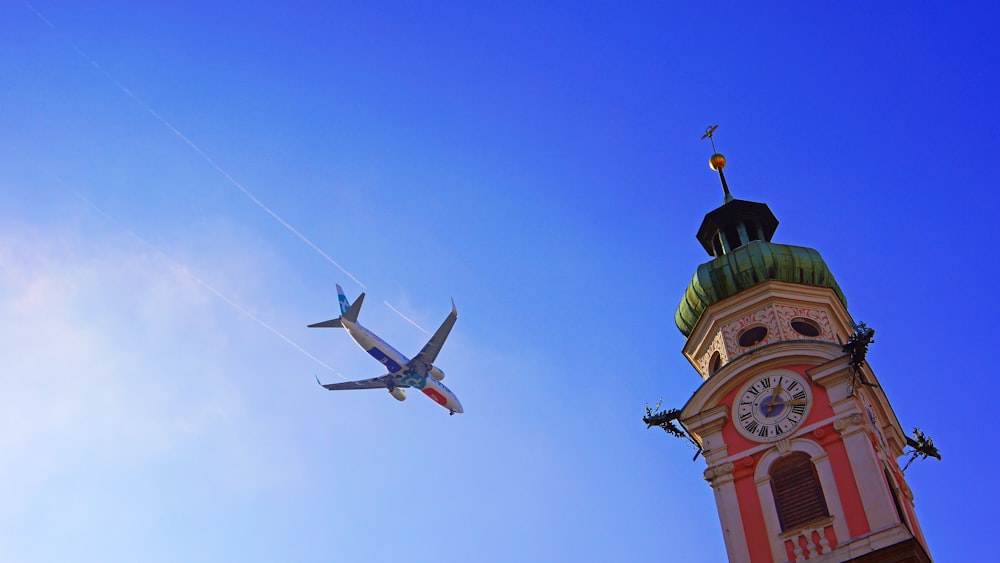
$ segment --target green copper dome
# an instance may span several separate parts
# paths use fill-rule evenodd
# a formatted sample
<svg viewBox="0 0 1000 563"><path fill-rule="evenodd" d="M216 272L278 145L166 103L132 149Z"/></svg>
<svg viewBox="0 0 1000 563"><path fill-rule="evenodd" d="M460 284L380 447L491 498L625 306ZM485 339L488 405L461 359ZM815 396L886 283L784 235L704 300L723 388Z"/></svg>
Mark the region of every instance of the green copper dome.
<svg viewBox="0 0 1000 563"><path fill-rule="evenodd" d="M847 301L825 262L817 251L810 248L772 243L766 240L754 240L748 243L726 252L699 267L675 313L676 324L685 337L690 336L702 314L709 306L766 281L773 280L832 288L846 309Z"/></svg>

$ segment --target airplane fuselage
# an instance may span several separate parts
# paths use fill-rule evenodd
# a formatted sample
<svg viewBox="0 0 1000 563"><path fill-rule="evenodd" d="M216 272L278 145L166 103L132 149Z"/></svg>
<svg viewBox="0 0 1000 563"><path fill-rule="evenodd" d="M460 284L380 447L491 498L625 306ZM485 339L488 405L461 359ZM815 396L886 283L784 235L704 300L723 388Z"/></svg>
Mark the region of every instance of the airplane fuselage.
<svg viewBox="0 0 1000 563"><path fill-rule="evenodd" d="M433 377L419 373L415 370L406 370L411 360L369 330L359 324L345 319L341 319L342 325L357 344L386 368L387 372L397 377L400 384L408 386L418 390L443 407L454 413L464 413L463 409L456 395L441 382Z"/></svg>

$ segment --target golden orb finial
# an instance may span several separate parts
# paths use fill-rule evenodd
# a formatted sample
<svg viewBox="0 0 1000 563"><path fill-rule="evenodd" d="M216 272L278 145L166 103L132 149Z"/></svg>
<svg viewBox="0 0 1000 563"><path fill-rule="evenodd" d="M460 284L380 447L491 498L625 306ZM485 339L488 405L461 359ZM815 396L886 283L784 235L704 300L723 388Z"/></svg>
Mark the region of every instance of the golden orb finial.
<svg viewBox="0 0 1000 563"><path fill-rule="evenodd" d="M724 192L724 202L728 202L734 200L729 190L723 171L726 164L726 159L722 154L717 152L714 142L714 133L719 125L712 125L707 127L705 133L701 138L703 140L707 138L711 142L714 154L710 158L709 164L711 169L719 173L720 179Z"/></svg>
<svg viewBox="0 0 1000 563"><path fill-rule="evenodd" d="M711 169L715 171L721 171L725 167L726 163L726 158L720 153L714 153L710 158L709 164Z"/></svg>

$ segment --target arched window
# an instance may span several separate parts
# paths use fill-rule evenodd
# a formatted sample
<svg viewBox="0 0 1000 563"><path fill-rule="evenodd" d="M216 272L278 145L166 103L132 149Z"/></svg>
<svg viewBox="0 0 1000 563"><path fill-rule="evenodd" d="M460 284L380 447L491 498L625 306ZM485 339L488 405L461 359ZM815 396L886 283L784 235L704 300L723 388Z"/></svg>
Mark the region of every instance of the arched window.
<svg viewBox="0 0 1000 563"><path fill-rule="evenodd" d="M803 452L793 452L777 460L771 467L769 472L771 480L772 491L782 532L799 528L814 521L830 516L815 466L809 455Z"/></svg>
<svg viewBox="0 0 1000 563"><path fill-rule="evenodd" d="M722 366L722 360L721 355L719 351L715 351L712 355L709 362L709 375L713 374L719 370Z"/></svg>

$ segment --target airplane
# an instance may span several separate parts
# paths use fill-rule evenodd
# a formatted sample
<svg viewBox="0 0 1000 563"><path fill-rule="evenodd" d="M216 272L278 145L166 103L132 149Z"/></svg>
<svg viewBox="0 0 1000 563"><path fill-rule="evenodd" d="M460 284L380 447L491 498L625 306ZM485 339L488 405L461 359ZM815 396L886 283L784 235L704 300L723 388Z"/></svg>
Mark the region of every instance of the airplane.
<svg viewBox="0 0 1000 563"><path fill-rule="evenodd" d="M358 316L365 296L362 292L353 304L348 301L341 286L337 284L341 316L335 319L308 325L309 328L332 327L345 328L356 343L384 366L389 373L370 379L322 385L317 376L317 383L329 390L366 389L386 388L393 398L403 402L406 398L405 388L416 388L448 411L451 416L464 411L456 395L441 382L445 376L444 372L433 364L457 319L457 310L452 299L452 310L442 324L412 361L369 330L358 324Z"/></svg>

